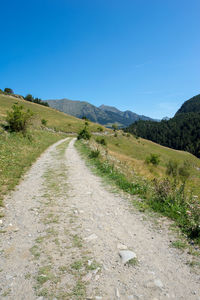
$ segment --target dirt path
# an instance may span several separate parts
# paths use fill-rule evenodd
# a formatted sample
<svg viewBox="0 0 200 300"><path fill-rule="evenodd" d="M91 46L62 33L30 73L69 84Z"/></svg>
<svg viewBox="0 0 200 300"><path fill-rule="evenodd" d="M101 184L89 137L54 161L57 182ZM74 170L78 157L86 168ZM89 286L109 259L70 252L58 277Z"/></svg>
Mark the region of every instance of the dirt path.
<svg viewBox="0 0 200 300"><path fill-rule="evenodd" d="M143 215L130 207L127 200L107 190L103 185L101 179L92 174L78 154L74 147L74 140L57 143L48 149L34 165L16 190L5 200L6 206L6 214L1 230L3 230L0 246L1 271L0 275L0 299L40 299L107 299L139 299L143 300L170 299L200 300L200 278L186 263L189 256L175 249L170 247L170 236L166 229L159 230L155 229L155 224ZM118 252L126 248L134 252L137 257L131 264L123 265Z"/></svg>

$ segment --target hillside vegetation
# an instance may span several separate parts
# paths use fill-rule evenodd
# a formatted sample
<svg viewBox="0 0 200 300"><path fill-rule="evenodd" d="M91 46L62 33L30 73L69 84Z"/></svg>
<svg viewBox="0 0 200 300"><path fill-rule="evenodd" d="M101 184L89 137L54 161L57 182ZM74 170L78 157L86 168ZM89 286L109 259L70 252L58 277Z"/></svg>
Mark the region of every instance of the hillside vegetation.
<svg viewBox="0 0 200 300"><path fill-rule="evenodd" d="M200 96L198 95L185 102L172 119L168 120L162 120L161 122L145 121L139 121L129 126L126 131L141 137L171 148L188 151L198 157L200 157Z"/></svg>
<svg viewBox="0 0 200 300"><path fill-rule="evenodd" d="M200 244L200 160L191 154L183 151L179 151L171 149L141 138L137 138L121 132L118 132L110 136L93 137L88 143L78 143L77 146L80 150L95 167L99 173L115 183L121 189L133 195L140 195L139 201L136 197L133 203L143 211L150 208L160 213L173 219L185 234Z"/></svg>

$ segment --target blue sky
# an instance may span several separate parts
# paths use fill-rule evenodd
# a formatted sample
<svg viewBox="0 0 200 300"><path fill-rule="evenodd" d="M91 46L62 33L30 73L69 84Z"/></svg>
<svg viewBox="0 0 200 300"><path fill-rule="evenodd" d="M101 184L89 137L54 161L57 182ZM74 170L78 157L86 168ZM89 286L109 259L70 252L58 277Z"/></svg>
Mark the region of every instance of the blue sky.
<svg viewBox="0 0 200 300"><path fill-rule="evenodd" d="M1 1L0 36L0 88L11 87L16 93L24 95L30 93L43 99L52 99L67 98L77 100L85 100L97 106L103 104L115 106L122 110L128 109L154 118L171 117L183 102L193 96L200 93L200 0L194 0L77 0L24 0Z"/></svg>

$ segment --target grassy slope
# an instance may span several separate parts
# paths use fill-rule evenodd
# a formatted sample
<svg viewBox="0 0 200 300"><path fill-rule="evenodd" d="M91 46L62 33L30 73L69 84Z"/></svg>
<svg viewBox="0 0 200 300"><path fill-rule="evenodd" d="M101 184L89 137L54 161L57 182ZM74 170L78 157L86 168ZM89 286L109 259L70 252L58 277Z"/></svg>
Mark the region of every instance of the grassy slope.
<svg viewBox="0 0 200 300"><path fill-rule="evenodd" d="M174 150L141 138L137 139L132 136L128 137L123 135L119 131L117 137L111 136L105 138L107 142L108 153L117 160L113 161L126 175L130 179L134 178L135 174L147 179L160 178L165 177L166 167L166 163L170 160L175 160L181 163L186 160L190 162L191 168L191 177L188 183L188 189L192 189L194 193L200 196L200 171L196 170L200 167L200 160L191 154L187 152ZM151 165L147 165L145 162L146 157L153 153L160 155L160 162L159 166L155 167Z"/></svg>
<svg viewBox="0 0 200 300"><path fill-rule="evenodd" d="M55 129L58 131L69 132L78 132L84 125L84 120L78 119L76 118L61 112L57 111L54 109L33 103L19 99L10 96L0 95L0 120L5 119L6 115L6 111L10 109L13 104L17 102L21 104L28 109L30 109L35 113L37 114L40 119L45 119L48 121L47 124L48 127ZM91 122L90 127L91 131L96 131L99 126L99 125Z"/></svg>
<svg viewBox="0 0 200 300"><path fill-rule="evenodd" d="M37 126L36 128L32 128L30 133L31 139L27 137L24 138L22 135L5 132L0 127L0 206L2 203L3 196L8 193L9 190L13 189L27 169L47 147L62 138L66 137L66 135L59 133L46 131ZM62 132L78 132L84 125L84 121L70 116L47 107L18 99L10 96L0 95L0 123L5 122L6 112L11 109L12 105L17 102L21 104L26 108L32 110L36 115L38 122L33 122L40 125L40 119L47 119L47 126ZM90 123L90 131L96 131L99 126L98 124Z"/></svg>

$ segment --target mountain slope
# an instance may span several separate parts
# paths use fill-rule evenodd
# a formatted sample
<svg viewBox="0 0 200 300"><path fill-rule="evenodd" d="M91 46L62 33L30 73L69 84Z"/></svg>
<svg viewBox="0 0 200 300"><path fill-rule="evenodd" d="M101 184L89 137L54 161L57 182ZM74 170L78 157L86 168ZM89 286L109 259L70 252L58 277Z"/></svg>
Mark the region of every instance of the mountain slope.
<svg viewBox="0 0 200 300"><path fill-rule="evenodd" d="M199 107L200 102L199 95L197 95L184 103L172 119L168 120L162 120L160 123L151 121L147 122L139 121L129 126L126 130L129 132L150 140L165 146L179 150L184 150L189 152L193 154L198 157L200 157L200 105Z"/></svg>
<svg viewBox="0 0 200 300"><path fill-rule="evenodd" d="M177 111L176 115L180 114L181 113L196 112L194 113L199 112L200 112L200 94L197 95L184 102L180 109Z"/></svg>
<svg viewBox="0 0 200 300"><path fill-rule="evenodd" d="M99 123L108 127L111 127L113 123L117 123L121 127L129 126L132 123L140 119L145 120L153 120L147 117L138 115L130 111L123 112L113 107L101 105L99 108L87 102L81 101L74 101L67 99L62 99L60 100L47 100L48 104L52 107L56 109L61 111L79 118L86 117L93 122Z"/></svg>

